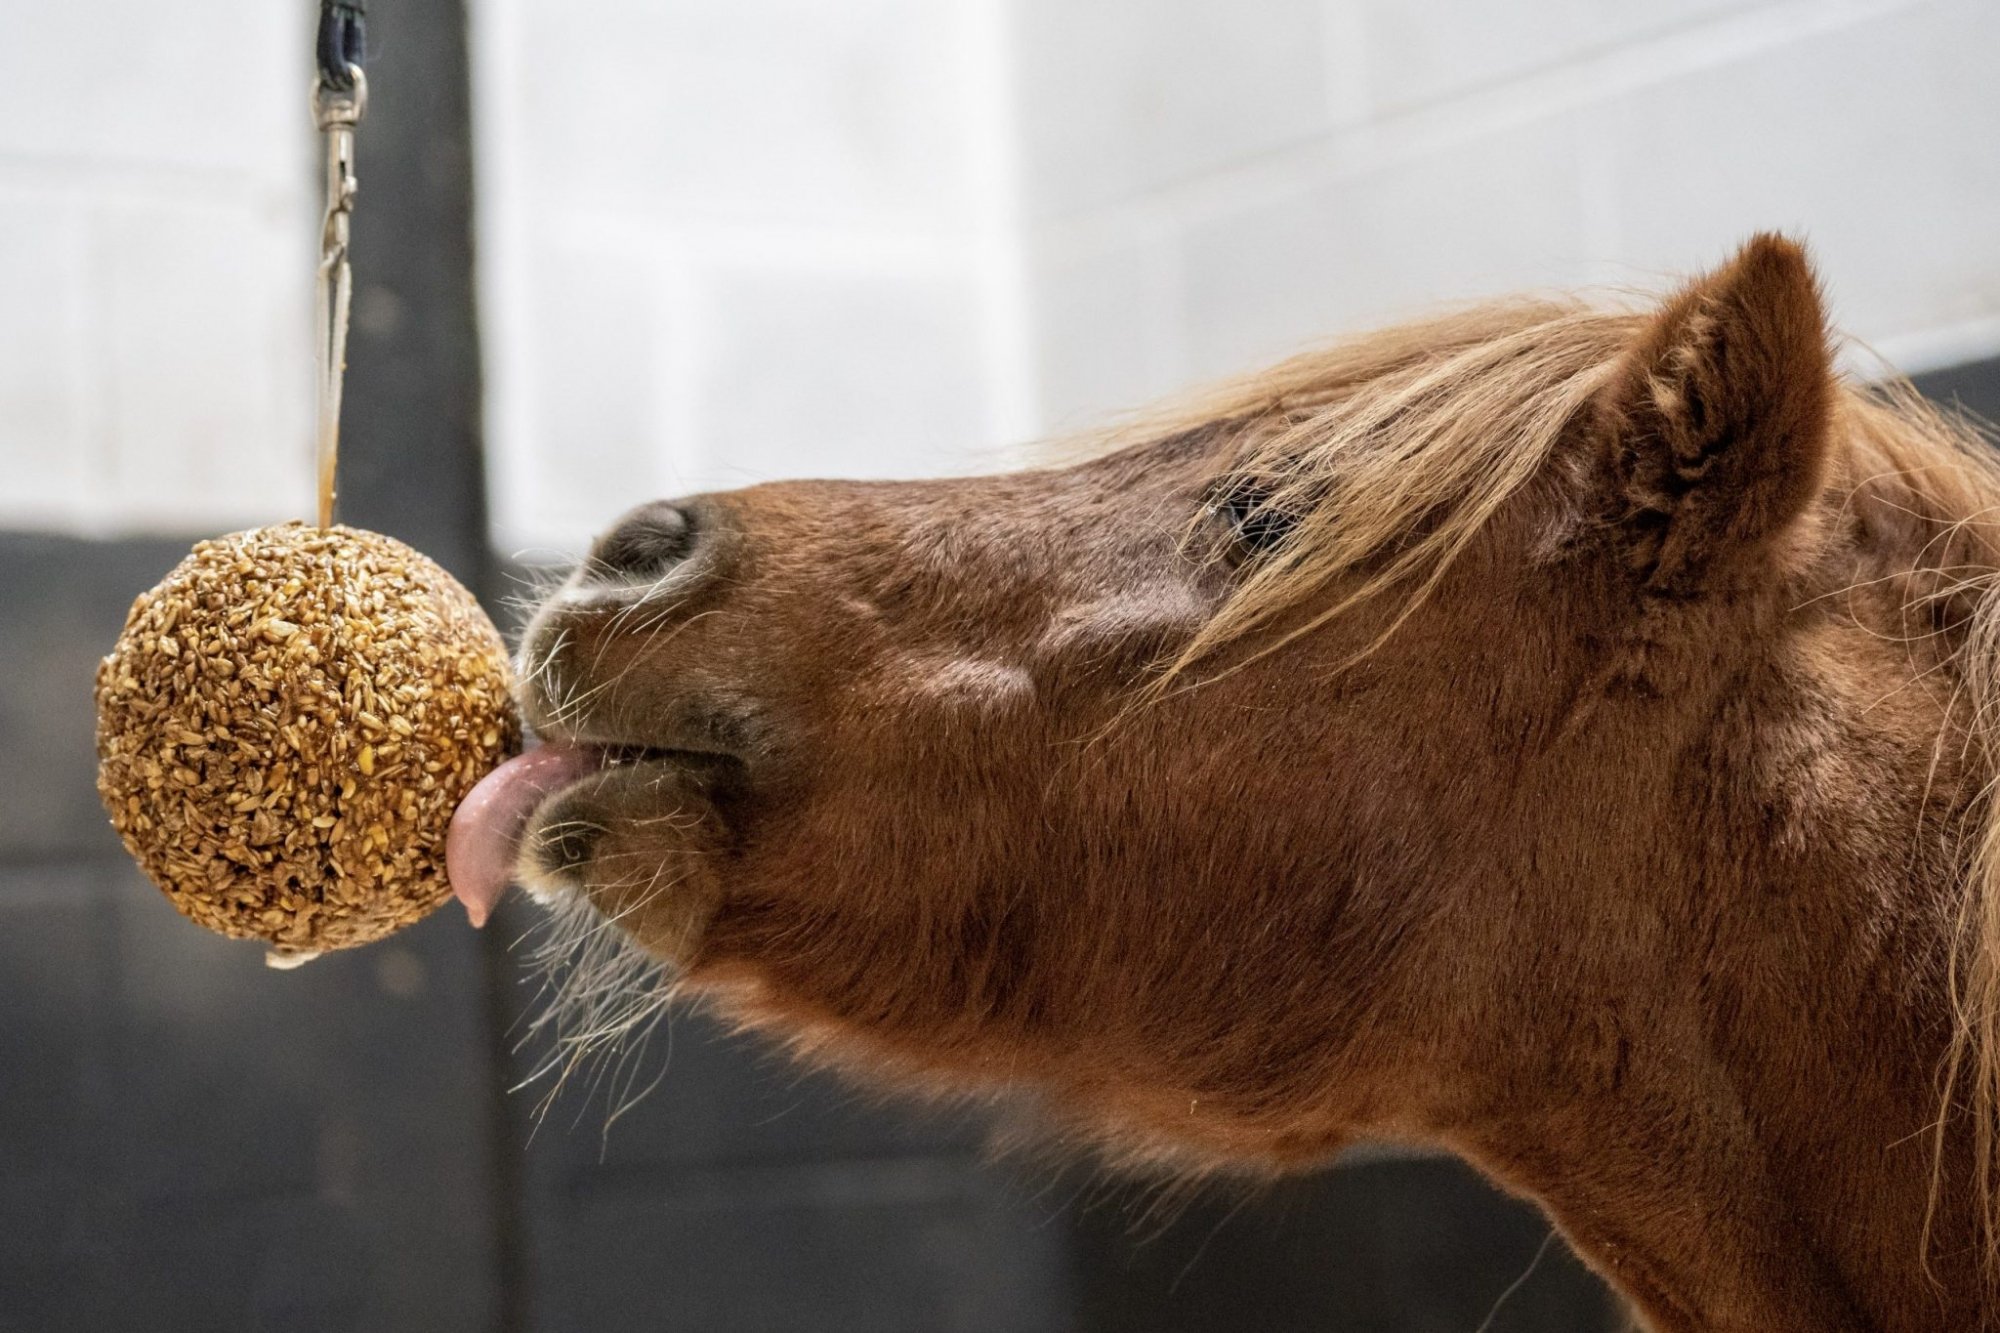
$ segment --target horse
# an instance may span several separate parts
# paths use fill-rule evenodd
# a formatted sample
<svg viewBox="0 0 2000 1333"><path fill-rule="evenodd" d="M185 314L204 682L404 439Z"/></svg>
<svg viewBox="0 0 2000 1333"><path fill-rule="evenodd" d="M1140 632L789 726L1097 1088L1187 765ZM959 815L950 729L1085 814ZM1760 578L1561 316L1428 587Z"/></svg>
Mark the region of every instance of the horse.
<svg viewBox="0 0 2000 1333"><path fill-rule="evenodd" d="M1327 1163L1359 1139L1442 1148L1534 1203L1658 1332L1998 1329L1994 1128L2000 1083L2000 578L2000 469L1978 432L1891 380L1864 385L1843 372L1812 264L1794 241L1766 233L1663 299L1610 305L1577 296L1503 299L1332 344L1133 421L1085 456L1014 474L904 482L793 481L640 506L616 523L535 611L520 648L523 712L547 747L501 771L507 811L471 835L606 953L581 984L595 1032L637 1020L655 1001L629 992L644 967L814 1064L924 1096L1032 1096L1053 1132L1133 1171L1270 1176Z"/></svg>

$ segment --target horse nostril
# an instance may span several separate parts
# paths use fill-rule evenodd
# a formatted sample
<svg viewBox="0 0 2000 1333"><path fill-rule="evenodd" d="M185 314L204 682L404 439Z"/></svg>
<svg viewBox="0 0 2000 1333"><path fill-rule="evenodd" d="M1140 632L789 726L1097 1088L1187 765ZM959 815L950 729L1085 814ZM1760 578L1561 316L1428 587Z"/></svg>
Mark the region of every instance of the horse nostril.
<svg viewBox="0 0 2000 1333"><path fill-rule="evenodd" d="M659 575L689 557L694 542L694 527L686 510L670 502L660 501L641 507L597 541L589 562L595 572L616 577L650 577Z"/></svg>

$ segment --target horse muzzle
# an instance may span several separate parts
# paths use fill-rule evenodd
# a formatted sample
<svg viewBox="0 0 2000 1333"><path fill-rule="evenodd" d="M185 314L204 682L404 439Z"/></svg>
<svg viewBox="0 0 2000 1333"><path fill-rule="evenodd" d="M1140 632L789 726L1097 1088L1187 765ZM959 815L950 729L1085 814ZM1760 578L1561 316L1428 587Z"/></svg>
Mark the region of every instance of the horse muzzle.
<svg viewBox="0 0 2000 1333"><path fill-rule="evenodd" d="M705 609L704 595L724 569L730 543L707 501L643 505L598 540L586 562L537 610L522 641L519 694L524 718L544 743L496 769L467 797L454 818L447 854L449 879L475 925L482 924L509 884L517 881L542 900L582 890L608 912L633 909L632 890L654 893L690 877L687 858L708 856L724 841L718 803L744 789L748 757L761 748L761 731L737 691L719 689L680 635Z"/></svg>

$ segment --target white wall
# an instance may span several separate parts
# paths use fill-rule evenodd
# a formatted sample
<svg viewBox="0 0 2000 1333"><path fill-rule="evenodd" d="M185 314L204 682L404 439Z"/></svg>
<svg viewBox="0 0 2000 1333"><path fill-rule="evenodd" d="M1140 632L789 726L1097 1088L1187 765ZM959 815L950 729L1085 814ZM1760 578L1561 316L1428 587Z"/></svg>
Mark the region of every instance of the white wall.
<svg viewBox="0 0 2000 1333"><path fill-rule="evenodd" d="M1433 302L1532 285L1639 284L1717 259L1750 229L1785 226L1815 245L1841 322L1913 368L2000 353L2000 78L2000 5L1991 0L720 0L477 0L473 10L482 274L496 541L510 554L573 550L626 504L659 494L795 474L902 475L1005 465L1013 443ZM257 0L184 0L168 24L135 0L15 5L0 52L0 524L103 530L214 528L302 513L309 494L309 306L316 184L304 100L308 6Z"/></svg>
<svg viewBox="0 0 2000 1333"><path fill-rule="evenodd" d="M1007 442L1080 424L1199 379L1253 366L1301 343L1455 299L1527 286L1640 285L1717 260L1752 229L1781 226L1812 242L1843 325L1914 369L2000 352L2000 78L2000 6L1986 0L1259 0L758 0L742 5L595 0L565 14L559 56L523 61L525 0L483 6L483 158L499 535L502 545L570 547L638 497L790 474L899 475L1005 463Z"/></svg>
<svg viewBox="0 0 2000 1333"><path fill-rule="evenodd" d="M1989 0L1653 0L1545 0L1497 5L1484 0L1241 0L1227 7L1188 0L1020 0L1025 146L1037 378L1044 425L1070 422L1196 379L1252 366L1305 340L1398 317L1432 303L1524 286L1657 286L1661 276L1714 262L1754 228L1784 227L1813 245L1841 324L1912 369L2000 352L2000 156L1990 145L2000 114L1992 51L2000 48L2000 6ZM1066 133L1063 106L1109 107L1119 132ZM1157 58L1109 61L1070 45L1084 31ZM1207 133L1190 134L1182 120L1199 103ZM1260 108L1236 126L1218 108Z"/></svg>
<svg viewBox="0 0 2000 1333"><path fill-rule="evenodd" d="M1021 411L1008 267L998 0L575 0L557 13L533 0L484 0L474 15L481 238L496 540L513 555L572 549L623 507L659 495L798 474L892 476L1003 464L998 442L1033 425Z"/></svg>
<svg viewBox="0 0 2000 1333"><path fill-rule="evenodd" d="M308 110L310 7L262 0L183 0L165 9L146 0L65 0L7 6L0 48L0 525L85 531L216 528L305 514L310 508L310 299L316 237Z"/></svg>

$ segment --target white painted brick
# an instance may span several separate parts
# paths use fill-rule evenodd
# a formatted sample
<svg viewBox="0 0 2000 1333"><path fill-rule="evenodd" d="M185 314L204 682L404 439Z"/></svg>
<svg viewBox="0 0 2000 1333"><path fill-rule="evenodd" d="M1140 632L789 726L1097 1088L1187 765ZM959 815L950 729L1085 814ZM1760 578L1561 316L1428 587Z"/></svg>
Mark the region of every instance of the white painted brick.
<svg viewBox="0 0 2000 1333"><path fill-rule="evenodd" d="M1065 214L1120 200L1315 136L1331 122L1319 0L1012 0L1024 195L1030 212L1040 216Z"/></svg>
<svg viewBox="0 0 2000 1333"><path fill-rule="evenodd" d="M1560 117L1469 142L1392 167L1336 179L1275 200L1252 201L1195 222L1185 236L1188 374L1206 376L1246 369L1316 339L1417 313L1424 306L1515 289L1569 284L1578 278L1582 253L1581 168L1576 125Z"/></svg>
<svg viewBox="0 0 2000 1333"><path fill-rule="evenodd" d="M1033 257L1028 278L1034 292L1032 334L1035 345L1041 426L1048 432L1082 429L1122 410L1138 407L1177 388L1181 315L1173 269L1173 251L1163 239L1147 231L1124 231L1083 247L1047 248Z"/></svg>
<svg viewBox="0 0 2000 1333"><path fill-rule="evenodd" d="M2000 157L1991 150L1990 129L2000 125L2000 82L1991 74L1992 53L2000 44L2000 8L1985 0L1951 0L1896 12L1632 94L1595 121L1604 139L1598 154L1611 165L1623 260L1638 274L1691 270L1715 262L1755 228L1785 228L1808 239L1827 282L1838 321L1870 342L1906 339L1922 330L2000 315L2000 231Z"/></svg>
<svg viewBox="0 0 2000 1333"><path fill-rule="evenodd" d="M701 487L730 487L787 476L888 477L932 475L994 467L1000 454L985 437L987 387L981 356L976 285L969 273L721 271L708 280L697 405Z"/></svg>
<svg viewBox="0 0 2000 1333"><path fill-rule="evenodd" d="M1627 0L1512 0L1500 5L1488 0L1329 0L1335 6L1355 14L1365 48L1365 65L1372 103L1378 111L1395 111L1428 103L1659 35L1751 4L1754 0L1652 0L1640 5Z"/></svg>
<svg viewBox="0 0 2000 1333"><path fill-rule="evenodd" d="M579 207L667 217L799 222L926 224L961 219L969 202L962 60L955 6L934 0L733 0L727 4L660 4L653 0L587 0L563 7L559 20L544 12L528 27L534 47L515 53L513 79L487 96L511 99L534 191Z"/></svg>
<svg viewBox="0 0 2000 1333"><path fill-rule="evenodd" d="M511 554L535 547L575 552L622 510L675 489L662 462L689 447L672 433L663 401L668 328L685 313L667 308L654 256L601 243L545 243L533 252L532 298L526 305L529 420L496 458L496 529Z"/></svg>
<svg viewBox="0 0 2000 1333"><path fill-rule="evenodd" d="M1043 422L1059 426L1435 302L1588 276L1632 281L1713 261L1755 226L1793 226L1814 242L1841 317L1864 337L1905 347L1949 328L2000 327L2000 162L1979 136L2000 121L2000 84L1984 69L2000 41L2000 7L1987 0L1519 0L900 0L577 1L555 22L526 0L490 0L512 49L481 48L482 166L512 183L488 250L509 256L488 278L488 363L510 377L493 420L496 530L502 541L577 544L637 497L790 474L901 475L999 465L988 408L1003 377L993 310L1023 303ZM310 140L304 102L310 5L186 0L167 23L140 0L17 5L0 51L0 444L0 520L187 529L299 514L309 498ZM973 5L1005 28L1006 42L980 41Z"/></svg>
<svg viewBox="0 0 2000 1333"><path fill-rule="evenodd" d="M48 0L7 6L5 40L0 42L0 150L56 165L144 164L242 172L289 188L311 127L307 103L312 5L261 0L179 0L169 8L150 0Z"/></svg>
<svg viewBox="0 0 2000 1333"><path fill-rule="evenodd" d="M84 351L85 240L80 210L67 201L15 191L0 191L0 338L0 477L0 524L33 527L66 525L87 511L95 474L89 449Z"/></svg>
<svg viewBox="0 0 2000 1333"><path fill-rule="evenodd" d="M95 352L107 374L108 475L104 481L121 517L134 526L180 531L219 523L269 522L311 514L312 390L309 318L312 247L286 219L240 209L130 203L107 207L98 220L96 259L102 270L102 305L95 321L101 342Z"/></svg>

